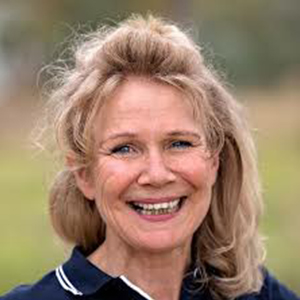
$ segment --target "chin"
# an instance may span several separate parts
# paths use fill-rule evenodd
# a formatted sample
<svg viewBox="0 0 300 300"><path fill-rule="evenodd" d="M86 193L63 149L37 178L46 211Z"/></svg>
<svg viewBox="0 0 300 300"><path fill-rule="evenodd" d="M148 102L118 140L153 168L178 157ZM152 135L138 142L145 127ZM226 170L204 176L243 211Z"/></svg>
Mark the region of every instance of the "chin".
<svg viewBox="0 0 300 300"><path fill-rule="evenodd" d="M192 239L192 237L179 237L173 234L169 234L171 233L167 231L165 232L151 233L145 234L140 238L136 237L135 241L131 245L131 247L139 251L154 253L156 254L168 252L170 253L171 251L176 249L190 247Z"/></svg>

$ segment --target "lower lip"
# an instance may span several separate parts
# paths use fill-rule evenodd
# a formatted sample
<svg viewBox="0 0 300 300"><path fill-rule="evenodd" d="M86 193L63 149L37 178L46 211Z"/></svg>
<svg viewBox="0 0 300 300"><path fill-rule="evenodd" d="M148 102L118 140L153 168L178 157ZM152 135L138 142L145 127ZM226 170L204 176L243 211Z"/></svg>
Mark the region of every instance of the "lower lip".
<svg viewBox="0 0 300 300"><path fill-rule="evenodd" d="M177 215L181 208L175 212L169 214L155 215L147 215L139 214L137 211L136 213L138 216L147 221L154 222L160 222L167 221L173 218Z"/></svg>
<svg viewBox="0 0 300 300"><path fill-rule="evenodd" d="M182 200L185 202L181 203L179 209L178 209L174 212L164 214L156 215L147 215L141 214L135 210L131 208L130 210L132 211L142 219L151 222L163 222L172 219L177 216L182 209L186 200L187 199Z"/></svg>

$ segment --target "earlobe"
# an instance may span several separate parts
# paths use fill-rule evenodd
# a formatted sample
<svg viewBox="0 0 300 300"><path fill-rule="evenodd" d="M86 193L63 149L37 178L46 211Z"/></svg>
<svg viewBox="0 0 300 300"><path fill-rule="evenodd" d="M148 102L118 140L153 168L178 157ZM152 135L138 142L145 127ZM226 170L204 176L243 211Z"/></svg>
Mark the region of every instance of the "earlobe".
<svg viewBox="0 0 300 300"><path fill-rule="evenodd" d="M84 168L80 168L82 169L74 170L73 173L74 174L77 186L87 199L92 200L96 199L95 198L94 186L92 180L90 175L89 177L88 171Z"/></svg>
<svg viewBox="0 0 300 300"><path fill-rule="evenodd" d="M92 200L94 200L95 196L94 187L92 179L87 169L83 167L81 168L76 168L74 161L74 160L71 156L67 156L66 163L75 177L76 184L79 189L87 199Z"/></svg>
<svg viewBox="0 0 300 300"><path fill-rule="evenodd" d="M213 184L216 182L218 175L219 166L220 162L219 155L215 154L212 158L211 164L212 163L211 165L213 178L212 177Z"/></svg>
<svg viewBox="0 0 300 300"><path fill-rule="evenodd" d="M213 167L215 168L216 172L217 172L219 168L219 164L220 158L219 160L219 155L216 154L213 158Z"/></svg>

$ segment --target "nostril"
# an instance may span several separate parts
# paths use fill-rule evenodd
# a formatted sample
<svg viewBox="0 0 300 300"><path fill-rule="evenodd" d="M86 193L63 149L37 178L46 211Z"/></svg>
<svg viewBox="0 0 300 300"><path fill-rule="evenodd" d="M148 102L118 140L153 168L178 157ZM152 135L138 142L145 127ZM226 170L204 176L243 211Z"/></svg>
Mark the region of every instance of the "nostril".
<svg viewBox="0 0 300 300"><path fill-rule="evenodd" d="M152 154L148 156L144 166L138 179L138 183L141 184L146 184L158 186L163 185L167 183L172 182L176 179L176 177L174 173L169 167L163 157L162 154L158 153L152 153Z"/></svg>
<svg viewBox="0 0 300 300"><path fill-rule="evenodd" d="M166 184L170 182L175 182L176 178L175 174L171 171L166 169L148 169L143 171L140 175L137 181L141 184L161 185L162 185Z"/></svg>

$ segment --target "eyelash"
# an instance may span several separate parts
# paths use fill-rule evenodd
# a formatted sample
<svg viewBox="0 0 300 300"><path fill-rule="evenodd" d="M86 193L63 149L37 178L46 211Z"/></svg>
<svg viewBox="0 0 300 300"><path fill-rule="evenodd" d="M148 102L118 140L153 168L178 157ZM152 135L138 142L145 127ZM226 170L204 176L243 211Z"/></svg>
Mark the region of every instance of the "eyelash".
<svg viewBox="0 0 300 300"><path fill-rule="evenodd" d="M177 140L179 141L175 141L171 143L171 147L180 148L188 148L193 146L191 142L182 140Z"/></svg>
<svg viewBox="0 0 300 300"><path fill-rule="evenodd" d="M135 151L130 145L126 145L126 144L124 145L120 145L115 147L111 150L111 154L113 154L124 155L133 152L131 151L135 152ZM127 148L127 150L126 151L123 149Z"/></svg>
<svg viewBox="0 0 300 300"><path fill-rule="evenodd" d="M119 145L113 148L112 149L110 152L111 154L120 155L124 155L133 154L137 152L131 145L125 144L123 145ZM193 144L191 142L182 140L177 140L179 141L174 141L170 143L169 149L175 148L176 149L184 149L188 148L193 147Z"/></svg>

